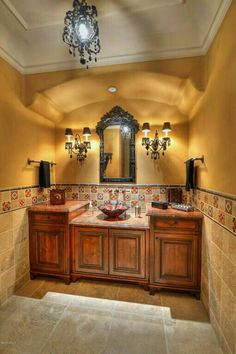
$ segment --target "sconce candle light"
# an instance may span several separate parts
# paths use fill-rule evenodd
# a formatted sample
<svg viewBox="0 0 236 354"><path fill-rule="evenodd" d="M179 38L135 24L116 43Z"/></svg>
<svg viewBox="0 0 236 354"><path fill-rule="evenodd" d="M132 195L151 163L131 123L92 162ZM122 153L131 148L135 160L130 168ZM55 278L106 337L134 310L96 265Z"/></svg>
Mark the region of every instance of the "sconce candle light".
<svg viewBox="0 0 236 354"><path fill-rule="evenodd" d="M65 133L67 140L65 144L65 149L68 150L69 155L71 159L74 153L75 154L77 155L77 161L83 161L86 159L87 155L88 149L91 149L91 144L89 140L89 136L91 136L91 132L89 128L85 127L82 134L85 138L84 142L81 141L80 135L77 132L74 139L74 142L72 141L73 137L73 133L71 128L66 128Z"/></svg>
<svg viewBox="0 0 236 354"><path fill-rule="evenodd" d="M169 147L171 143L171 139L168 135L171 130L170 122L165 122L163 125L162 131L163 131L165 135L163 138L159 138L157 130L156 131L154 139L150 139L147 134L151 131L149 123L144 123L142 127L142 132L144 133L144 137L142 139L142 145L145 146L145 147L147 151L147 155L149 155L149 151L151 151L151 159L152 159L156 160L160 158L160 153L162 152L163 157L164 155L165 150L166 152L168 145Z"/></svg>

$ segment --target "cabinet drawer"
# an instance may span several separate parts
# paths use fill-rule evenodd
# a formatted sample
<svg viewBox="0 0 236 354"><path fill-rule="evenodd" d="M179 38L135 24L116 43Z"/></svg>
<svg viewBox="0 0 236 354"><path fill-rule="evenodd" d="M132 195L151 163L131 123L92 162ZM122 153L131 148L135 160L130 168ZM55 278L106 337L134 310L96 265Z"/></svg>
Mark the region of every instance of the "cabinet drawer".
<svg viewBox="0 0 236 354"><path fill-rule="evenodd" d="M64 225L65 223L65 218L66 218L65 214L55 213L32 213L31 216L33 224L51 224Z"/></svg>
<svg viewBox="0 0 236 354"><path fill-rule="evenodd" d="M155 230L163 232L172 233L170 232L179 233L190 233L197 234L199 231L199 224L198 220L187 219L169 218L161 218L155 217L157 218L152 218L152 228Z"/></svg>

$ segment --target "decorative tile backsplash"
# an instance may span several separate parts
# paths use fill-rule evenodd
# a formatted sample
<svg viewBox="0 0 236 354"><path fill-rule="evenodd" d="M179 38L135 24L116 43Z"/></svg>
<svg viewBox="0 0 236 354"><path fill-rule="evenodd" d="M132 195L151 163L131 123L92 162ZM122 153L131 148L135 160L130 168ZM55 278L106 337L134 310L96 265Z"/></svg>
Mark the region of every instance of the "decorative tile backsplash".
<svg viewBox="0 0 236 354"><path fill-rule="evenodd" d="M236 235L236 196L231 196L216 192L202 189L197 189L190 192L190 196L189 199L191 204L192 204L206 215L219 224L223 227Z"/></svg>
<svg viewBox="0 0 236 354"><path fill-rule="evenodd" d="M23 208L47 201L49 197L49 189L43 189L36 186L29 186L25 187L21 187L12 189L0 190L0 213L3 213Z"/></svg>
<svg viewBox="0 0 236 354"><path fill-rule="evenodd" d="M91 200L95 208L111 200L116 200L123 201L130 207L132 212L136 204L139 203L141 206L142 210L146 210L146 203L153 201L166 201L168 188L179 187L183 188L183 202L187 202L187 195L183 187L178 185L179 186L170 185L172 186L156 185L91 185L61 185L60 188L65 188L67 200ZM124 194L121 192L125 190Z"/></svg>
<svg viewBox="0 0 236 354"><path fill-rule="evenodd" d="M60 185L56 187L66 189L66 200L85 200L92 201L94 207L97 207L110 200L117 200L124 201L132 210L138 202L141 206L144 211L145 210L147 202L156 201L163 201L167 200L167 192L168 188L179 187L183 188L183 202L187 202L187 195L182 186L176 185L167 186L163 185L109 185L106 184L102 185ZM0 213L3 213L31 206L32 205L48 201L49 197L49 189L42 189L37 186L15 188L4 190L0 190ZM125 189L125 193L121 192Z"/></svg>
<svg viewBox="0 0 236 354"><path fill-rule="evenodd" d="M91 200L95 208L110 200L119 200L124 201L132 210L138 202L144 211L147 203L153 201L163 201L167 200L167 194L168 188L181 187L183 191L183 203L189 202L223 227L236 235L236 197L222 194L217 192L201 189L192 190L190 193L186 192L184 186L174 185L113 185L103 184L93 185L95 184L71 185L70 184L57 186L66 189L66 196L67 200ZM26 186L28 187L12 188L13 189L0 190L0 213L3 213L31 206L32 205L48 201L49 197L49 189L43 189L36 186ZM125 193L121 192L125 189Z"/></svg>

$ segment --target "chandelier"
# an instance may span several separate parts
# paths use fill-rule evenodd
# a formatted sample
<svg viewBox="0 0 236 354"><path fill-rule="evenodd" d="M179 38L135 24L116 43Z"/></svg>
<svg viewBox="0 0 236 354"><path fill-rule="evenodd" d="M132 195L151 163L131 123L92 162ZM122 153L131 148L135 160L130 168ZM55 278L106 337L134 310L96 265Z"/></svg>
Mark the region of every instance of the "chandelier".
<svg viewBox="0 0 236 354"><path fill-rule="evenodd" d="M97 61L97 55L100 51L99 29L97 19L97 10L95 6L88 6L85 0L74 0L73 5L73 10L67 12L64 21L65 25L63 35L63 41L69 45L69 51L74 57L76 48L79 52L80 58L80 63L83 65L87 64L93 60Z"/></svg>
<svg viewBox="0 0 236 354"><path fill-rule="evenodd" d="M162 131L166 134L163 138L159 138L157 130L156 129L155 135L153 139L151 139L147 136L150 131L150 127L149 123L144 123L142 127L142 131L145 135L142 139L142 146L145 146L147 153L148 156L150 151L151 153L151 159L156 160L160 158L160 156L161 152L164 157L165 152L167 149L167 147L171 145L171 140L169 136L168 135L170 131L171 133L171 127L169 122L165 122L163 125Z"/></svg>
<svg viewBox="0 0 236 354"><path fill-rule="evenodd" d="M85 160L87 156L88 149L91 149L91 145L89 141L89 136L91 136L91 132L89 128L85 127L82 134L85 138L85 142L82 142L79 134L78 133L75 135L74 142L72 141L73 135L72 129L70 128L66 128L65 133L67 140L65 144L65 149L68 150L69 155L71 159L74 153L75 154L77 155L77 161L81 162Z"/></svg>

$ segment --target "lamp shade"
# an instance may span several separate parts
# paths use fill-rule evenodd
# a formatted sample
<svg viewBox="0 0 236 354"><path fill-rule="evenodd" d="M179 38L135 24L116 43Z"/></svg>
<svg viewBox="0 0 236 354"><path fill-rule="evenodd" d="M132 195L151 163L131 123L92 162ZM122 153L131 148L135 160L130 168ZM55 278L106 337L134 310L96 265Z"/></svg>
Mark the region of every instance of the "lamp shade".
<svg viewBox="0 0 236 354"><path fill-rule="evenodd" d="M167 133L171 132L172 129L171 128L170 122L164 122L162 130L163 132L167 132Z"/></svg>
<svg viewBox="0 0 236 354"><path fill-rule="evenodd" d="M146 132L146 133L151 131L150 128L149 122L148 124L147 122L143 124L142 128L142 132Z"/></svg>
<svg viewBox="0 0 236 354"><path fill-rule="evenodd" d="M90 127L84 127L83 130L83 134L82 132L83 136L91 136L91 132L89 128Z"/></svg>
<svg viewBox="0 0 236 354"><path fill-rule="evenodd" d="M72 129L70 128L66 128L65 133L66 136L73 136Z"/></svg>

